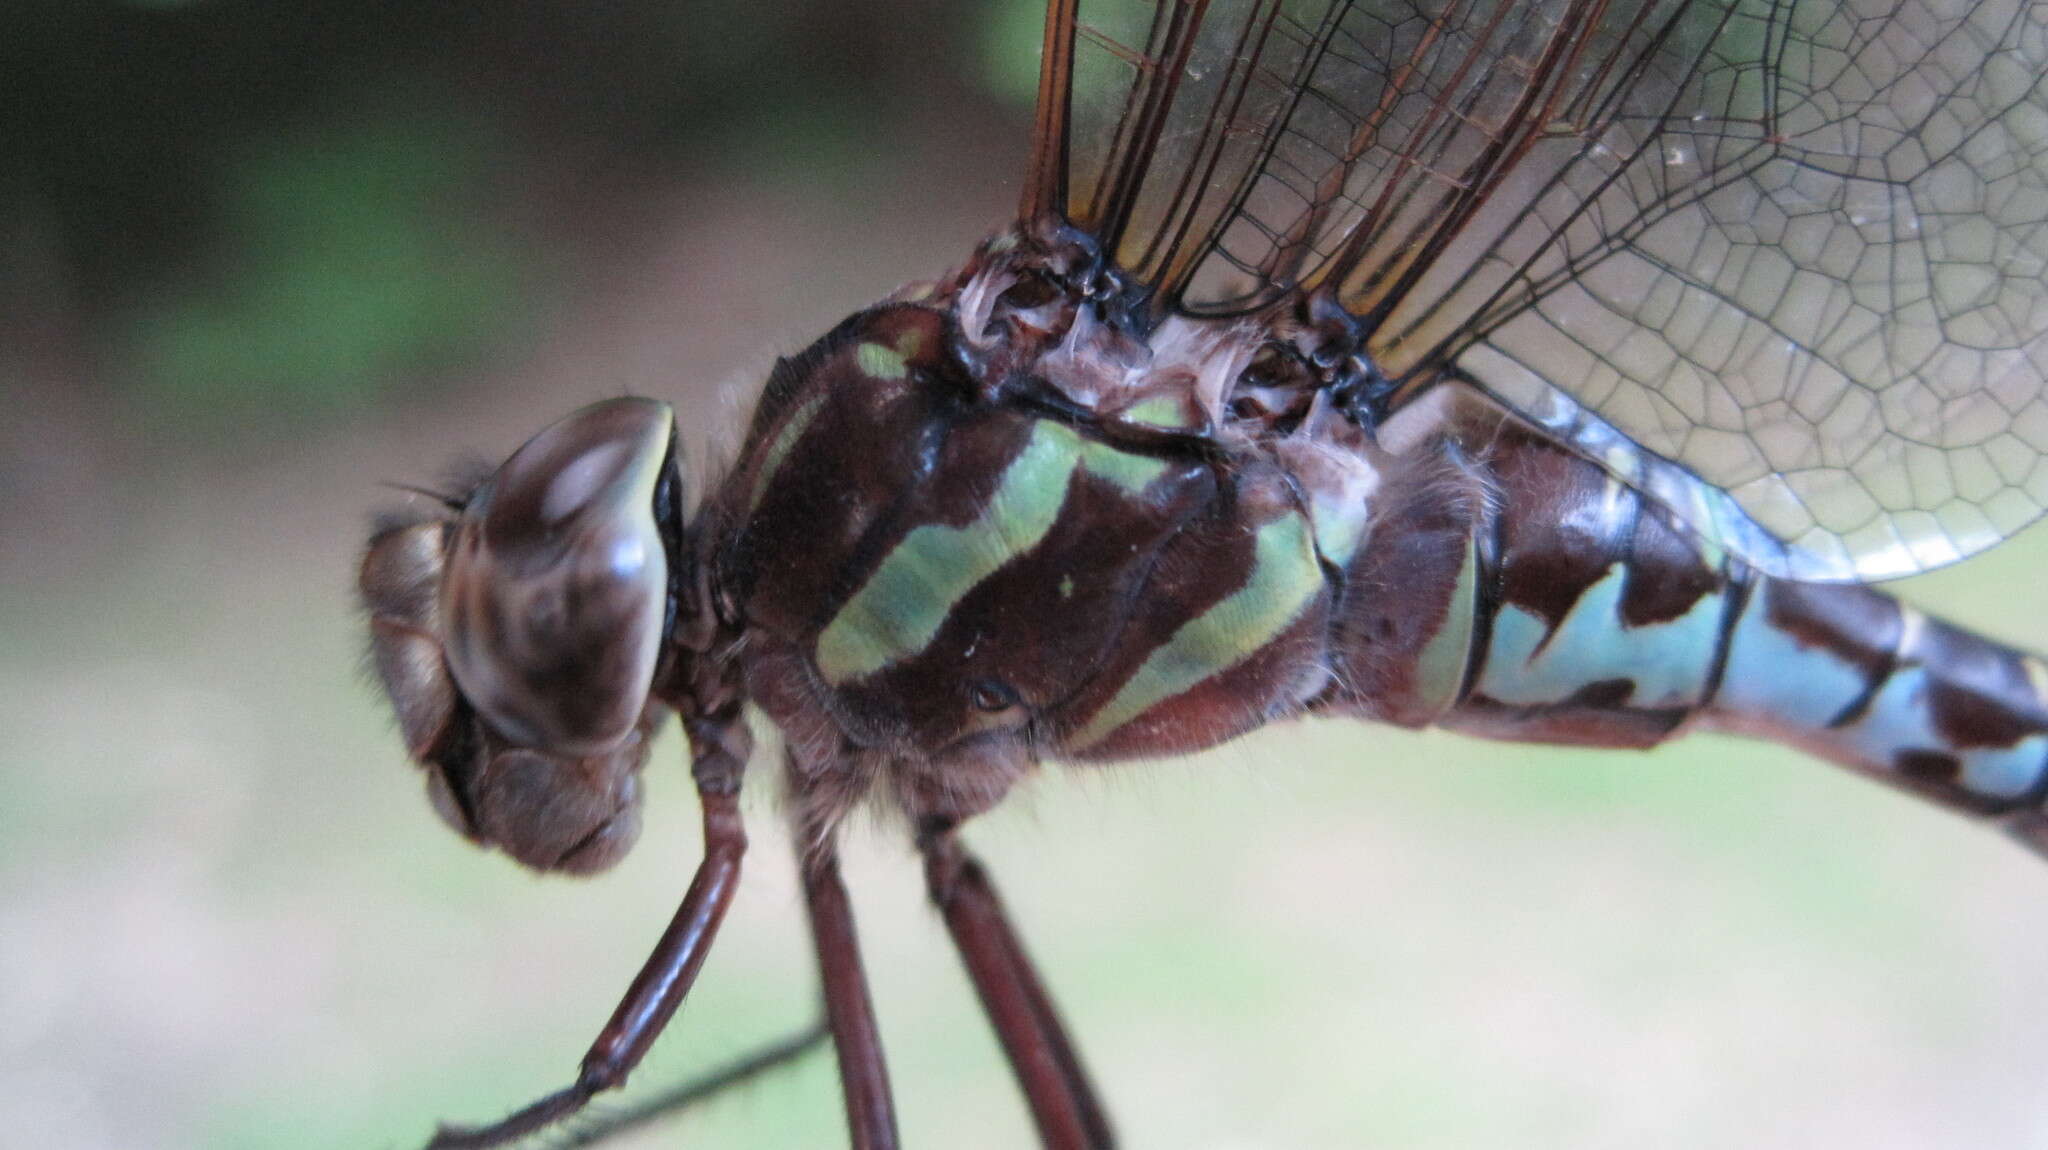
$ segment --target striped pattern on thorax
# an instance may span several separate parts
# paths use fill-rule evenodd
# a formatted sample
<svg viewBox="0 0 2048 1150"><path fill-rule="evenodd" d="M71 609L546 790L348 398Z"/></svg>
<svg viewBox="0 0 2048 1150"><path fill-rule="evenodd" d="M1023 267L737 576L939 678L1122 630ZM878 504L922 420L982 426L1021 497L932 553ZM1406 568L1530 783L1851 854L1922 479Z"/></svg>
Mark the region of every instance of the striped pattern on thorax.
<svg viewBox="0 0 2048 1150"><path fill-rule="evenodd" d="M727 563L750 620L807 652L815 690L856 739L935 749L1026 721L1049 748L1078 759L1174 753L1236 734L1304 701L1323 684L1327 593L1318 537L1356 543L1356 515L1315 514L1278 464L1260 455L1223 459L1210 444L1159 437L1120 438L1115 428L1022 402L989 402L938 357L916 354L929 344L921 308L872 312L804 363L804 381L753 429L748 456L728 487L745 525Z"/></svg>

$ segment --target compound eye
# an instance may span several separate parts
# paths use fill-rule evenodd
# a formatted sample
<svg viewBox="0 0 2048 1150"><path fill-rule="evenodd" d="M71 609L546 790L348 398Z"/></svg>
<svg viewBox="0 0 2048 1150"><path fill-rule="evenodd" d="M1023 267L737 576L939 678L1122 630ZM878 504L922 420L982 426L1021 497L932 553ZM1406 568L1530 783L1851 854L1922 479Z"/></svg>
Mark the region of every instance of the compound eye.
<svg viewBox="0 0 2048 1150"><path fill-rule="evenodd" d="M448 665L465 698L496 732L514 744L566 755L591 755L609 749L632 731L647 701L660 651L669 591L669 553L664 510L656 504L674 499L673 413L666 404L644 399L618 399L584 408L539 434L514 453L464 508L454 528L442 593Z"/></svg>

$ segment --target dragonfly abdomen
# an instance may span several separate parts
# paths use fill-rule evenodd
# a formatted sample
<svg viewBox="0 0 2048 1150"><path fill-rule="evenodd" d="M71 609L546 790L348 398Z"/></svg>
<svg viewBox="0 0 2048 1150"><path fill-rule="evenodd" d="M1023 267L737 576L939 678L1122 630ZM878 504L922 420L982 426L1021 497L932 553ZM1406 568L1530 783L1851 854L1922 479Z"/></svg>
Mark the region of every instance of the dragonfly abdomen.
<svg viewBox="0 0 2048 1150"><path fill-rule="evenodd" d="M1746 569L1600 467L1516 420L1473 393L1428 414L1434 428L1400 453L1406 470L1448 469L1448 475L1387 504L1346 593L1347 628L1336 639L1341 667L1371 667L1373 638L1398 617L1437 620L1424 641L1410 641L1397 667L1349 679L1360 686L1358 705L1375 717L1407 725L1438 724L1494 738L1642 748L1663 741L1712 697L1727 630L1738 614ZM1458 495L1460 474L1472 494Z"/></svg>
<svg viewBox="0 0 2048 1150"><path fill-rule="evenodd" d="M1786 742L1969 813L2035 812L2048 790L2048 668L2041 660L1925 615L1884 593L1854 584L1812 584L1758 577L1732 630L1722 682L1706 718L1713 726ZM2031 815L2020 830L2028 838L2043 838Z"/></svg>
<svg viewBox="0 0 2048 1150"><path fill-rule="evenodd" d="M1436 467L1444 474L1387 500L1353 569L1333 646L1350 705L1379 719L1415 726L1435 724L1496 738L1620 747L1651 746L1692 725L1764 737L1806 750L1969 813L2037 812L2048 792L2048 663L1925 615L1891 596L1863 585L1803 583L1761 575L1593 462L1522 424L1479 395L1462 391L1418 418L1428 425L1400 454L1410 474ZM1428 621L1392 653L1375 636L1398 635L1394 618ZM2029 813L2021 833L2048 844L2048 831Z"/></svg>

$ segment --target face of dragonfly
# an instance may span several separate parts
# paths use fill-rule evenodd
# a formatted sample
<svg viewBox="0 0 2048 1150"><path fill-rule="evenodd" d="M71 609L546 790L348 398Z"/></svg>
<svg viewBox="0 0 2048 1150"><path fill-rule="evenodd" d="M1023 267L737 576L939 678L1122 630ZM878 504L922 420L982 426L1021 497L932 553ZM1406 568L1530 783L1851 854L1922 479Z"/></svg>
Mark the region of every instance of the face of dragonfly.
<svg viewBox="0 0 2048 1150"><path fill-rule="evenodd" d="M385 525L371 538L359 582L369 612L373 659L414 758L427 769L429 798L447 824L478 843L498 846L528 867L586 873L604 869L624 855L639 831L639 779L649 734L666 710L652 695L675 613L680 531L673 414L664 403L625 398L588 407L541 432L443 514Z"/></svg>

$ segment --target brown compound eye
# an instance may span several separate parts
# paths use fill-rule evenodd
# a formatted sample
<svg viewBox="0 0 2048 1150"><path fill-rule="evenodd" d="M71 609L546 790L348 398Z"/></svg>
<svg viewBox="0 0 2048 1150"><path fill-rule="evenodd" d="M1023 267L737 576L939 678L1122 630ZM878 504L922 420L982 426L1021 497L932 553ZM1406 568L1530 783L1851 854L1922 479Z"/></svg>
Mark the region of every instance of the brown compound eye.
<svg viewBox="0 0 2048 1150"><path fill-rule="evenodd" d="M448 516L382 527L372 538L359 575L376 669L397 712L410 754L426 770L429 801L458 833L540 870L590 875L623 857L637 836L642 786L639 777L653 729L668 713L650 694L668 629L679 498L672 412L658 402L625 398L584 408L529 441Z"/></svg>
<svg viewBox="0 0 2048 1150"><path fill-rule="evenodd" d="M674 473L672 410L650 399L621 399L586 407L538 435L513 454L465 507L452 528L440 604L447 664L464 697L490 728L515 745L569 757L601 755L631 732L646 703L660 653L669 595L670 546L657 505L666 478Z"/></svg>

